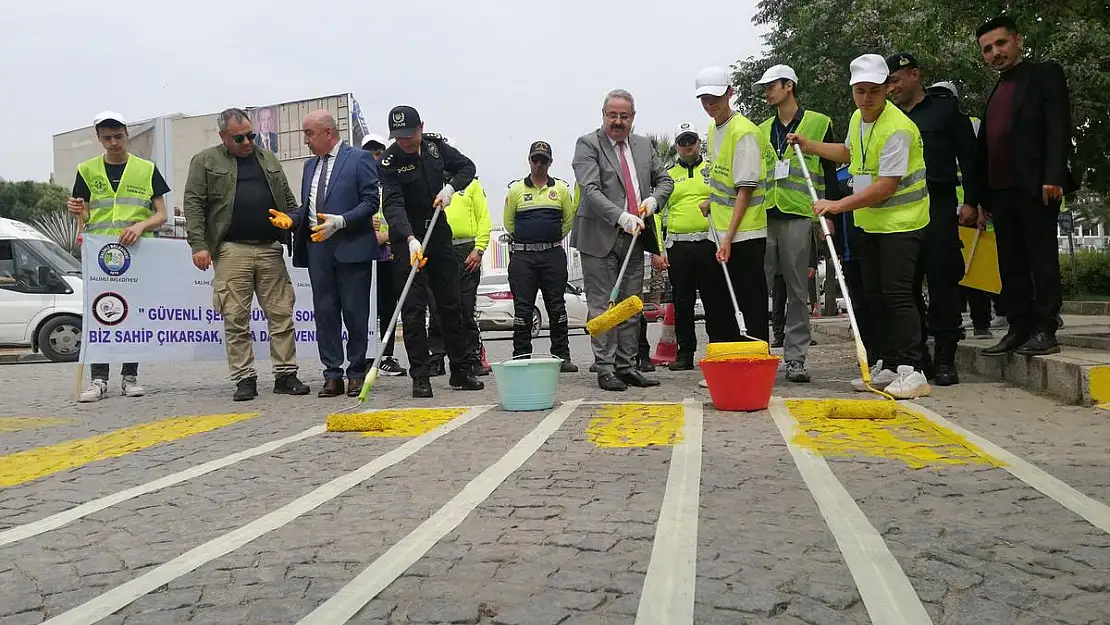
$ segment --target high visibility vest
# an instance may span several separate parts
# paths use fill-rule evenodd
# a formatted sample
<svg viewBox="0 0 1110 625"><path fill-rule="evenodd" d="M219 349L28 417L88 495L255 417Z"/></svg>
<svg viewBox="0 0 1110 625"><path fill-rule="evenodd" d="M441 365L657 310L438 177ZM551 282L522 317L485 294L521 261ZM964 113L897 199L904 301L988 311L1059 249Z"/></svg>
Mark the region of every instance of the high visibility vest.
<svg viewBox="0 0 1110 625"><path fill-rule="evenodd" d="M857 210L854 215L855 224L868 233L893 233L915 231L929 224L929 197L926 185L926 171L923 153L923 142L916 124L894 105L888 103L861 143L861 112L857 109L851 119L848 132L851 156L849 171L853 176L870 175L873 181L878 177L880 157L887 140L896 132L905 131L911 135L908 172L900 180L893 195L880 204Z"/></svg>
<svg viewBox="0 0 1110 625"><path fill-rule="evenodd" d="M736 146L739 140L750 134L756 137L761 149L760 159L759 184L754 190L748 207L738 227L738 232L766 231L766 215L764 202L765 188L762 181L766 178L766 154L772 148L760 138L759 130L749 119L735 112L726 127L722 144L714 151L716 125L711 123L708 134L708 152L712 160L703 169L708 179L711 207L710 218L716 231L724 236L731 221L737 195L732 169L732 165Z"/></svg>
<svg viewBox="0 0 1110 625"><path fill-rule="evenodd" d="M667 171L674 182L674 188L665 208L667 229L668 234L708 233L708 219L702 214L699 204L710 197L710 188L701 172L702 162L690 168L680 162Z"/></svg>
<svg viewBox="0 0 1110 625"><path fill-rule="evenodd" d="M510 181L506 196L503 223L507 230L512 233L515 241L521 243L554 243L562 240L570 229L571 222L577 209L568 183L550 175L544 187L532 187L530 178Z"/></svg>
<svg viewBox="0 0 1110 625"><path fill-rule="evenodd" d="M466 239L474 239L476 249L485 250L488 245L492 225L484 191L476 177L466 188L455 192L450 203L444 211L455 240Z"/></svg>
<svg viewBox="0 0 1110 625"><path fill-rule="evenodd" d="M98 156L81 163L78 167L78 172L90 190L89 209L90 214L84 230L88 234L105 235L118 234L131 225L144 221L151 216L153 190L152 181L155 168L155 163L130 154L117 188L113 190L107 174L103 156ZM143 237L152 238L153 232L143 232Z"/></svg>
<svg viewBox="0 0 1110 625"><path fill-rule="evenodd" d="M764 143L773 147L767 162L766 191L764 202L768 207L777 207L781 212L817 219L812 209L813 203L803 171L799 163L793 147L785 144L785 137L781 137L783 153L778 153L779 146L772 143L772 129L776 118L771 117L759 126ZM825 115L807 110L794 133L815 141L822 142L831 124L830 118ZM820 158L815 155L805 155L805 163L820 199L824 197L824 176L820 175L821 169ZM788 177L776 180L775 164L780 159L790 162Z"/></svg>

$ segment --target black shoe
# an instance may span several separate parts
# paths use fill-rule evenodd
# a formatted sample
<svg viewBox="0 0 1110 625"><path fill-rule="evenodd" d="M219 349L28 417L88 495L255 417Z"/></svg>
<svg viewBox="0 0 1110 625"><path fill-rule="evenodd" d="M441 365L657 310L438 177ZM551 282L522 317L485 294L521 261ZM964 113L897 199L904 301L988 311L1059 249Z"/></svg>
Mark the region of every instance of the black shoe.
<svg viewBox="0 0 1110 625"><path fill-rule="evenodd" d="M614 373L602 373L604 374L599 374L598 379L599 386L602 390L619 392L627 390L628 385L624 382Z"/></svg>
<svg viewBox="0 0 1110 625"><path fill-rule="evenodd" d="M657 380L648 379L635 370L628 371L615 374L619 380L630 386L634 386L640 388L658 387L661 383Z"/></svg>
<svg viewBox="0 0 1110 625"><path fill-rule="evenodd" d="M310 392L310 388L299 380L296 374L291 373L277 376L273 390L274 394L301 395L305 395Z"/></svg>
<svg viewBox="0 0 1110 625"><path fill-rule="evenodd" d="M650 356L646 358L639 358L638 360L637 369L642 372L654 372L656 369L656 365L651 361Z"/></svg>
<svg viewBox="0 0 1110 625"><path fill-rule="evenodd" d="M560 373L574 373L579 371L579 368L568 358L563 358L560 367Z"/></svg>
<svg viewBox="0 0 1110 625"><path fill-rule="evenodd" d="M429 377L413 377L412 396L415 398L433 398L433 393Z"/></svg>
<svg viewBox="0 0 1110 625"><path fill-rule="evenodd" d="M770 345L771 348L782 348L784 345L784 337L775 336L773 340Z"/></svg>
<svg viewBox="0 0 1110 625"><path fill-rule="evenodd" d="M1011 329L1000 342L993 346L985 349L981 353L985 356L1002 356L1012 352L1025 344L1028 339L1026 336L1014 333Z"/></svg>
<svg viewBox="0 0 1110 625"><path fill-rule="evenodd" d="M433 360L429 366L429 377L436 377L446 375L445 365L443 360Z"/></svg>
<svg viewBox="0 0 1110 625"><path fill-rule="evenodd" d="M589 372L592 373L597 373L598 371L596 363L591 365L589 368Z"/></svg>
<svg viewBox="0 0 1110 625"><path fill-rule="evenodd" d="M954 365L946 364L937 364L935 370L934 384L937 386L949 386L959 384L959 377L957 369Z"/></svg>
<svg viewBox="0 0 1110 625"><path fill-rule="evenodd" d="M1022 356L1042 356L1059 353L1061 350L1056 337L1042 330L1038 330L1029 340L1015 350L1015 353Z"/></svg>
<svg viewBox="0 0 1110 625"><path fill-rule="evenodd" d="M381 375L394 376L405 376L407 372L405 368L401 366L395 357L383 357L379 364L378 368Z"/></svg>
<svg viewBox="0 0 1110 625"><path fill-rule="evenodd" d="M492 367L486 365L482 365L480 361L472 366L472 371L474 376L481 377L488 376L492 371Z"/></svg>
<svg viewBox="0 0 1110 625"><path fill-rule="evenodd" d="M671 371L689 371L695 369L693 356L679 356L674 363L670 364L668 368Z"/></svg>
<svg viewBox="0 0 1110 625"><path fill-rule="evenodd" d="M257 377L251 377L240 380L237 384L236 390L233 395L233 401L245 401L252 400L258 395L257 388Z"/></svg>
<svg viewBox="0 0 1110 625"><path fill-rule="evenodd" d="M476 391L485 389L484 383L476 378L471 371L469 367L465 366L455 367L453 366L449 380L449 384L454 390Z"/></svg>

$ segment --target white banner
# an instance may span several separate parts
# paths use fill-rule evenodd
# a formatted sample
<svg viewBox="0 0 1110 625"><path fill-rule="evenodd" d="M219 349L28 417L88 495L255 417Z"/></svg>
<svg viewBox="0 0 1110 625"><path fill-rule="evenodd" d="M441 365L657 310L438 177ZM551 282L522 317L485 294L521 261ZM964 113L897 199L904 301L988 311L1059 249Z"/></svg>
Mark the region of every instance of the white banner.
<svg viewBox="0 0 1110 625"><path fill-rule="evenodd" d="M83 235L84 318L80 363L100 363L194 361L226 361L222 316L213 307L212 270L200 271L191 262L192 253L186 241L179 239L144 238L132 246L121 246L115 236ZM287 255L285 260L295 290L294 321L298 363L308 370L318 358L312 292L307 269L293 267ZM255 298L251 315L251 325L256 360L269 360L269 335L266 317ZM378 350L376 284L371 284L370 317L368 358L373 359Z"/></svg>

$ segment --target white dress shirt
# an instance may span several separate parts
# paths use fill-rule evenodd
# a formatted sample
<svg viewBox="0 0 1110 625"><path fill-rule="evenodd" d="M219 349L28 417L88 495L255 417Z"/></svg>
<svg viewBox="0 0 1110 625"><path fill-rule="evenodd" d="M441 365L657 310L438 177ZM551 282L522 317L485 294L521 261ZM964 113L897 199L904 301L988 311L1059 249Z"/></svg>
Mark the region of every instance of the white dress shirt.
<svg viewBox="0 0 1110 625"><path fill-rule="evenodd" d="M623 149L630 171L632 181L633 189L627 191L631 192L637 206L641 205L643 201L640 197L640 187L635 162L633 158L628 139L626 139L623 145ZM616 153L617 161L618 174L623 182L623 172L620 161L621 146L617 142L607 135ZM621 208L627 210L626 206Z"/></svg>
<svg viewBox="0 0 1110 625"><path fill-rule="evenodd" d="M309 189L308 210L309 221L310 227L317 225L316 195L320 177L323 169L323 161L322 157L317 157L317 163ZM329 153L328 164L328 178L325 193L330 189L334 176L336 159L341 145L338 141Z"/></svg>

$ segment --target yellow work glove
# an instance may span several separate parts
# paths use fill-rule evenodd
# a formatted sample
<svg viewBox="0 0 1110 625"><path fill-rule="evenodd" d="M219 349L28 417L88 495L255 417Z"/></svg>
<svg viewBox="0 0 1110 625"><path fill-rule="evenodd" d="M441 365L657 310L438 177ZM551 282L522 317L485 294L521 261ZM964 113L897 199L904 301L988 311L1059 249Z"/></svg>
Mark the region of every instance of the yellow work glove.
<svg viewBox="0 0 1110 625"><path fill-rule="evenodd" d="M269 219L270 223L276 227L284 230L288 230L292 228L293 222L291 218L286 214L273 209L269 209L270 218Z"/></svg>
<svg viewBox="0 0 1110 625"><path fill-rule="evenodd" d="M408 243L410 254L410 267L418 265L422 268L428 260L424 257L421 242L414 238L411 238Z"/></svg>

